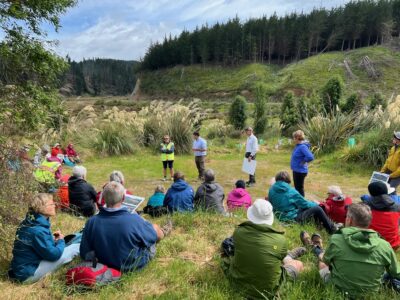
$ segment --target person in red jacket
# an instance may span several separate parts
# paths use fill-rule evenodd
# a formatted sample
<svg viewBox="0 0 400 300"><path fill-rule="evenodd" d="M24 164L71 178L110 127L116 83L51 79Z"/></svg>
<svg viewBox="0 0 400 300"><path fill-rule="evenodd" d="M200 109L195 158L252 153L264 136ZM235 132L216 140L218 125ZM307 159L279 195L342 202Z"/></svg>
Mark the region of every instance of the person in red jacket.
<svg viewBox="0 0 400 300"><path fill-rule="evenodd" d="M320 205L328 216L335 222L344 224L345 222L347 211L347 207L352 204L352 198L344 195L341 190L340 186L328 186L328 196L325 201L320 203Z"/></svg>
<svg viewBox="0 0 400 300"><path fill-rule="evenodd" d="M400 215L400 205L394 202L392 198L389 195L395 190L387 183L381 182L373 182L368 185L368 189L371 196L371 200L363 202L372 208L372 219L369 228L376 231L388 242L389 242L393 249L398 249L400 246L399 225Z"/></svg>

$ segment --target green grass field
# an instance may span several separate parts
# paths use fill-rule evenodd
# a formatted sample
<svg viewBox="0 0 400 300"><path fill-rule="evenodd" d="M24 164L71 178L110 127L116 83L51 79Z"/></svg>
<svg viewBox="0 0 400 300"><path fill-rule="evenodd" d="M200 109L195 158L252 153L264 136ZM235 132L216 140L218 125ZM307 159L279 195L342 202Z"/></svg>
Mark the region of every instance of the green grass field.
<svg viewBox="0 0 400 300"><path fill-rule="evenodd" d="M1 299L178 299L240 299L239 295L231 289L220 268L219 247L222 240L232 234L235 227L246 219L242 212L230 218L206 213L194 214L176 214L172 216L174 227L172 234L158 244L156 258L142 271L126 275L119 283L85 292L64 285L64 275L68 266L32 285L21 285L8 282L3 275L0 282L2 293ZM84 164L88 169L88 180L99 190L107 180L109 173L114 170L121 170L125 176L127 188L135 194L148 198L153 192L155 185L161 183L162 168L159 157L145 150L133 156L102 158L89 158ZM329 184L339 184L346 193L357 199L359 195L367 192L366 188L371 170L351 165L343 166L335 156L327 156L318 159L310 165L310 173L306 181L306 193L310 199L324 199ZM278 299L343 299L342 295L331 286L325 286L320 280L316 270L314 258L310 253L300 259L306 264L306 270L295 283L285 283L279 292ZM217 180L224 188L227 194L238 179L247 177L241 171L241 163L243 156L236 148L216 147L211 144L206 166L215 170ZM265 197L270 179L278 170L289 170L290 150L272 150L275 141L269 140L267 146L263 146L258 157L257 185L249 189L253 200ZM61 212L52 222L53 229L60 229L65 233L73 232L84 226L84 221ZM175 169L183 171L191 185L195 188L201 183L194 180L196 173L193 156L176 156ZM285 228L290 248L301 245L298 237L301 230L305 228L311 232L318 230L312 225L305 226L293 225ZM394 299L399 296L384 289L381 293L374 295L365 295L365 299ZM166 217L155 219L145 216L151 222L162 224ZM282 227L277 221L274 226ZM170 186L168 181L164 187ZM69 266L77 263L78 259Z"/></svg>

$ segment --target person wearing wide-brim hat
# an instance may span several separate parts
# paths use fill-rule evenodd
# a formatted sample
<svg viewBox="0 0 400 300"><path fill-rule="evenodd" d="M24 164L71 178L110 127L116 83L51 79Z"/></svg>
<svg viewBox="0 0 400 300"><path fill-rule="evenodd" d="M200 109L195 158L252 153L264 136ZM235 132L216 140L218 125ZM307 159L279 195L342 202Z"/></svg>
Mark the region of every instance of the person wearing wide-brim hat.
<svg viewBox="0 0 400 300"><path fill-rule="evenodd" d="M235 231L232 238L233 239L234 255L223 259L224 265L223 267L226 275L235 288L239 290L246 298L257 299L265 299L261 296L273 296L279 288L282 278L287 277L294 279L304 268L302 262L295 259L305 253L306 249L303 247L296 248L289 252L287 250L287 241L283 232L272 227L274 220L273 210L271 203L263 199L257 199L247 211L247 221L239 225Z"/></svg>
<svg viewBox="0 0 400 300"><path fill-rule="evenodd" d="M381 170L382 174L383 173L389 174L389 185L395 189L394 194L396 193L396 189L400 184L400 131L395 132L392 140L393 146L390 151L387 159L384 165Z"/></svg>

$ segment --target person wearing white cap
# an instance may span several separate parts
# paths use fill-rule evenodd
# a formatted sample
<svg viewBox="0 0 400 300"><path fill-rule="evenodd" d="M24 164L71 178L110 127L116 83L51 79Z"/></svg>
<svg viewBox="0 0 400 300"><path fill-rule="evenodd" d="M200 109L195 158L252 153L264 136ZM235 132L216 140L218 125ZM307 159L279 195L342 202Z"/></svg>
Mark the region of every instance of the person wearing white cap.
<svg viewBox="0 0 400 300"><path fill-rule="evenodd" d="M389 174L390 178L389 179L389 184L395 189L394 194L396 193L396 189L400 184L400 131L396 131L398 132L394 132L394 135L392 140L393 146L390 151L387 159L384 165L381 170L382 174L383 173Z"/></svg>
<svg viewBox="0 0 400 300"><path fill-rule="evenodd" d="M258 150L258 140L254 134L253 135L253 130L250 126L245 129L246 134L248 137L246 143L245 158L247 158L249 162L252 160L256 160L256 154ZM256 183L255 178L255 173L253 174L249 174L249 180L250 181L246 182L247 186L252 186Z"/></svg>
<svg viewBox="0 0 400 300"><path fill-rule="evenodd" d="M275 229L271 226L274 221L272 206L267 200L261 199L257 199L254 203L247 211L248 220L238 226L233 235L234 252L233 256L224 259L224 269L225 273L232 283L246 298L257 299L266 299L262 296L273 296L277 291L284 275L295 279L304 268L302 262L295 259L305 253L306 249L303 247L296 248L289 252L287 250L287 242L283 231Z"/></svg>

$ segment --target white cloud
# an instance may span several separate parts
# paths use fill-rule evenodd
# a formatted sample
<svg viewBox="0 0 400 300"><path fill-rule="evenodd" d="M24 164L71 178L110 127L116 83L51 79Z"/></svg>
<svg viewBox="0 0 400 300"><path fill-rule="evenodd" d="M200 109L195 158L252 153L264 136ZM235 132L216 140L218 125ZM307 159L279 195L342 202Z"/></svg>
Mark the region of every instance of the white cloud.
<svg viewBox="0 0 400 300"><path fill-rule="evenodd" d="M106 0L85 0L78 3L77 7L73 8L62 20L63 28L57 38L60 42L56 51L63 56L68 54L75 60L94 57L104 57L120 59L138 59L144 55L151 42L160 41L167 35L177 35L184 29L190 30L207 23L211 25L218 21L223 22L238 15L242 21L264 15L268 16L276 12L279 16L295 11L309 11L315 7L325 7L329 8L344 4L347 0L333 0L329 1L319 0L234 0Z"/></svg>

